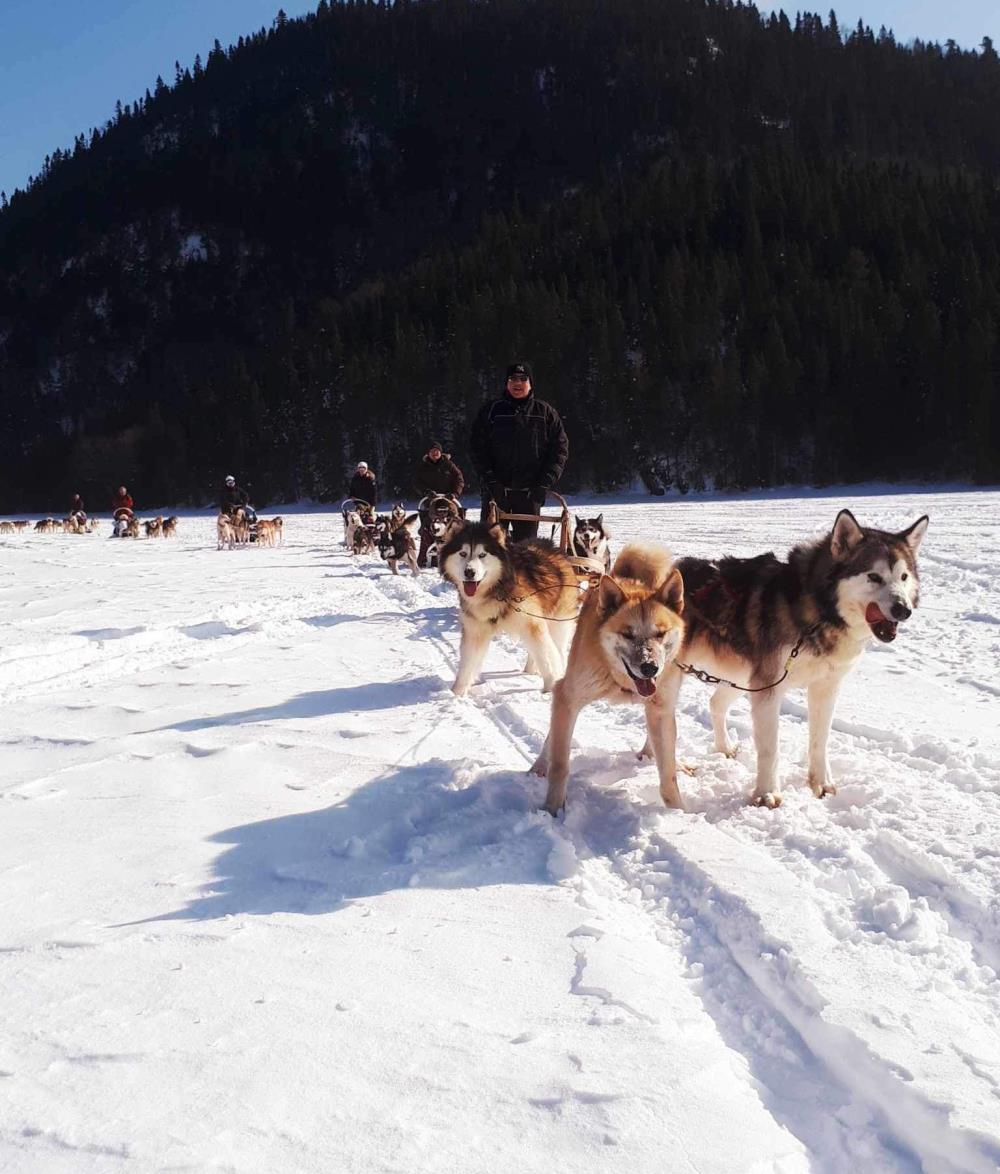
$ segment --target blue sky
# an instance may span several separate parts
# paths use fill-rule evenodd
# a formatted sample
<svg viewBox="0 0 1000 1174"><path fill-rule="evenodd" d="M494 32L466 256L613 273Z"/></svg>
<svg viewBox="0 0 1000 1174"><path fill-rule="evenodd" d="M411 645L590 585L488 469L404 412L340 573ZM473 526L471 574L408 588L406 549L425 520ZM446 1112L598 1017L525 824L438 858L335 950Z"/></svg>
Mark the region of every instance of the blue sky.
<svg viewBox="0 0 1000 1174"><path fill-rule="evenodd" d="M196 53L206 55L216 37L225 47L240 36L270 24L282 0L0 0L0 189L10 193L38 171L45 156L58 147L70 147L76 134L104 123L112 115L116 100L131 102L153 87L158 73L170 83L176 60L189 67ZM859 15L876 29L883 23L894 29L900 41L915 38L943 41L952 37L965 47L976 47L985 33L1000 43L1000 3L996 0L959 0L948 5L940 0L855 0L848 6L833 4L842 27L852 27ZM316 4L285 0L284 9L290 17L314 10ZM793 14L797 7L827 13L832 4L825 1L784 7ZM762 11L778 6L761 3Z"/></svg>

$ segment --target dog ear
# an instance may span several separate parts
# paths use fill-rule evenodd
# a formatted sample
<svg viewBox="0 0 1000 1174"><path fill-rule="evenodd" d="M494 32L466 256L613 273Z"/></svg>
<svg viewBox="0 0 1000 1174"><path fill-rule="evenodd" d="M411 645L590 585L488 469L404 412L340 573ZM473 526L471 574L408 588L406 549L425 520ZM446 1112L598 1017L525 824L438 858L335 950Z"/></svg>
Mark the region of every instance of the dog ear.
<svg viewBox="0 0 1000 1174"><path fill-rule="evenodd" d="M501 525L494 525L488 531L489 535L501 546L506 547L506 533Z"/></svg>
<svg viewBox="0 0 1000 1174"><path fill-rule="evenodd" d="M684 600L683 578L677 568L673 568L657 590L656 596L664 605L673 610L679 615L683 614Z"/></svg>
<svg viewBox="0 0 1000 1174"><path fill-rule="evenodd" d="M574 515L575 527L577 529L582 529L584 526L584 520L579 517L578 515Z"/></svg>
<svg viewBox="0 0 1000 1174"><path fill-rule="evenodd" d="M897 535L906 542L910 548L911 552L916 555L927 529L929 522L929 517L925 514L906 530Z"/></svg>
<svg viewBox="0 0 1000 1174"><path fill-rule="evenodd" d="M863 540L864 536L862 529L850 510L844 509L837 515L831 535L830 544L833 557L838 560L846 558Z"/></svg>
<svg viewBox="0 0 1000 1174"><path fill-rule="evenodd" d="M608 575L602 575L598 589L598 597L601 608L608 613L615 611L625 602L625 593L615 579Z"/></svg>
<svg viewBox="0 0 1000 1174"><path fill-rule="evenodd" d="M603 529L603 513L601 513L594 520L597 527Z"/></svg>

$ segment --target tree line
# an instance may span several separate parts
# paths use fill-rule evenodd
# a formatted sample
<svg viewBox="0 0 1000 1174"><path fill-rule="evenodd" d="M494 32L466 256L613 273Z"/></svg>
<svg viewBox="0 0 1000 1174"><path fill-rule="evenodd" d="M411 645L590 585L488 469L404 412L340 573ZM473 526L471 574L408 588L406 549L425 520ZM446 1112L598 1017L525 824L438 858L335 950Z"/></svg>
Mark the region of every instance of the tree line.
<svg viewBox="0 0 1000 1174"><path fill-rule="evenodd" d="M199 58L45 164L41 176L0 205L0 508L43 508L72 488L97 497L124 479L148 501L205 502L225 471L250 479L259 497L340 498L347 470L361 457L378 469L384 489L408 489L410 469L430 435L442 436L461 462L472 416L513 357L533 362L538 392L561 409L572 442L567 487L617 488L641 479L652 490L905 477L1000 479L998 211L1000 64L988 40L976 52L920 43L901 47L886 30L841 30L834 15L767 16L727 0L434 0L320 5L311 17L287 20Z"/></svg>

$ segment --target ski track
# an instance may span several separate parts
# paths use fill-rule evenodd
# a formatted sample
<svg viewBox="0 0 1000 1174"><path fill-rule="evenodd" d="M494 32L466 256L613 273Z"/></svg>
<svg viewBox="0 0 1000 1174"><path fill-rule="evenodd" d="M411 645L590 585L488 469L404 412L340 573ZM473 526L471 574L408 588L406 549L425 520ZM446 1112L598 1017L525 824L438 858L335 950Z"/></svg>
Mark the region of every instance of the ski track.
<svg viewBox="0 0 1000 1174"><path fill-rule="evenodd" d="M666 964L679 965L729 1047L742 1055L769 1111L807 1147L815 1170L983 1172L1000 1168L1000 897L997 892L1000 768L994 747L852 710L849 678L831 737L831 762L841 783L838 795L820 804L804 789L805 711L797 695L787 701L781 722L786 805L774 812L747 807L754 759L746 706L737 706L729 722L742 744L734 761L712 752L707 689L688 683L681 695L678 717L680 758L697 765L697 777L681 777L689 813L665 812L658 800L654 768L634 760L644 736L640 709L594 705L578 722L567 814L557 822L533 811L545 784L523 773L544 740L549 709L534 680L516 674L524 652L503 637L496 641L470 700L445 693L457 665L458 637L453 591L430 571L414 580L328 545L219 553L219 575L231 575L248 557L275 569L275 590L158 627L109 614L109 624L48 636L73 610L19 597L13 575L0 576L0 599L40 613L25 617L0 655L0 697L9 708L46 696L70 716L86 690L132 679L152 689L163 666L225 670L228 656L253 641L290 649L305 628L332 641L343 618L385 623L400 684L492 743L498 740L510 750L503 797L495 793L498 771L471 759L446 765L447 785L419 793L377 831L341 846L344 855L376 853L412 885L425 867L441 867L476 848L522 851L525 829L548 844L546 867L551 880L572 890L586 920L569 942L567 984L573 995L628 1015L640 1029L656 1030L656 1018L611 979L592 976L594 947L608 926L659 944ZM864 669L921 685L941 677L966 705L996 702L997 559L970 559L962 532L938 541L932 524L923 563L927 613L917 613L919 641L867 659ZM155 728L130 752L131 727L109 745L62 733L3 733L0 742L58 755L57 769L0 781L0 800L58 797L60 775L123 755L155 753ZM292 597L276 588L283 560L324 553L329 575L352 577L382 598L387 612L340 618L325 611L324 587ZM684 553L716 553L721 516L702 534L695 501L670 507L670 528L684 540ZM303 909L325 883L307 861L272 871L274 881L298 887ZM899 526L919 511L875 498L875 510L853 506L864 522ZM604 509L615 543L642 535L642 516L628 507ZM410 639L437 653L440 683L406 652ZM401 742L391 766L422 762L420 738ZM983 530L990 508L969 495L968 531ZM166 542L149 550L150 575L160 575L174 551ZM733 518L762 511L781 512L781 502L731 503ZM193 598L203 562L176 573ZM184 750L194 758L220 752L194 737ZM958 1077L976 1092L958 1104L949 1095ZM36 1133L53 1151L72 1149L57 1133ZM49 561L68 578L77 573L71 556ZM906 987L906 1015L894 1014L893 992ZM760 549L750 540L727 548L738 555ZM26 539L71 545L92 538Z"/></svg>

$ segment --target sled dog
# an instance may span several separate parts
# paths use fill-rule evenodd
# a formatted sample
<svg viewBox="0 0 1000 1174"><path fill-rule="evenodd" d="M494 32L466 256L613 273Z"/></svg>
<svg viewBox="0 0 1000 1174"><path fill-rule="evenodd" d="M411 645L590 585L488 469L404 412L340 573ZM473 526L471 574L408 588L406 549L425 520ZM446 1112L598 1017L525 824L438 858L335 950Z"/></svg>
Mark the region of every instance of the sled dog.
<svg viewBox="0 0 1000 1174"><path fill-rule="evenodd" d="M919 602L919 578L916 557L929 521L924 515L899 534L861 526L848 509L840 512L828 536L794 547L784 562L770 552L750 559L722 558L717 563L691 557L678 560L685 596L685 639L676 663L663 687L665 702L673 709L687 666L723 678L709 702L716 750L732 757L737 750L726 729L726 713L739 692L732 684L749 690L753 734L757 757L756 780L752 800L771 809L781 804L778 719L783 696L793 687L806 688L809 725L808 784L818 798L836 792L827 757L827 744L839 688L873 636L885 644L895 639L898 624L908 619ZM674 759L674 727L671 723L667 753L670 766ZM661 747L654 741L652 746L659 761Z"/></svg>
<svg viewBox="0 0 1000 1174"><path fill-rule="evenodd" d="M657 749L661 796L669 806L683 808L672 756L667 750L674 742L674 709L665 701L661 687L684 637L684 595L681 574L673 567L671 555L664 548L649 544L634 544L623 548L611 572L587 593L570 649L565 676L554 686L549 733L532 771L549 780L544 808L555 816L565 803L572 734L578 713L594 700L643 703L650 743Z"/></svg>
<svg viewBox="0 0 1000 1174"><path fill-rule="evenodd" d="M458 590L461 619L460 663L452 691L458 696L465 695L478 674L493 636L501 632L517 637L527 649L530 661L541 675L544 691L550 691L561 674L579 603L575 573L567 560L549 541L532 539L507 546L502 527L469 522L454 531L440 552L440 571Z"/></svg>
<svg viewBox="0 0 1000 1174"><path fill-rule="evenodd" d="M415 513L408 515L404 511L398 515L395 508L388 518L379 518L376 522L376 531L378 535L378 548L380 556L387 561L394 575L398 575L398 564L402 562L409 567L413 576L418 576L417 547L410 527L419 520L419 515Z"/></svg>
<svg viewBox="0 0 1000 1174"><path fill-rule="evenodd" d="M162 520L162 535L164 538L173 537L177 535L178 516L170 516Z"/></svg>
<svg viewBox="0 0 1000 1174"><path fill-rule="evenodd" d="M163 518L159 516L153 519L145 521L143 524L147 538L161 537Z"/></svg>
<svg viewBox="0 0 1000 1174"><path fill-rule="evenodd" d="M223 512L218 515L217 520L217 549L221 549L226 548L232 550L236 544L236 532L229 514Z"/></svg>
<svg viewBox="0 0 1000 1174"><path fill-rule="evenodd" d="M573 552L577 557L594 559L603 566L606 574L611 574L611 559L608 533L603 525L603 513L593 518L582 518L575 515L575 524L571 539Z"/></svg>

